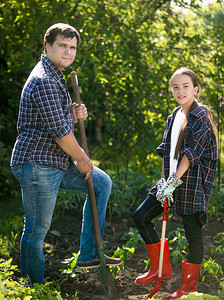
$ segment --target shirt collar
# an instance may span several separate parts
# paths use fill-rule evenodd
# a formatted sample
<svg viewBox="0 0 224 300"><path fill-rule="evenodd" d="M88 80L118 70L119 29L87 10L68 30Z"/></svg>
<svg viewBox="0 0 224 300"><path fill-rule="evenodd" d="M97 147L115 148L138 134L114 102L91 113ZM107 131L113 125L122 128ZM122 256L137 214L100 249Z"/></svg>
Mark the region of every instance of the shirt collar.
<svg viewBox="0 0 224 300"><path fill-rule="evenodd" d="M43 66L47 68L49 73L53 76L51 77L57 77L58 79L63 81L64 82L63 72L58 69L43 53L41 56L41 61L43 65Z"/></svg>
<svg viewBox="0 0 224 300"><path fill-rule="evenodd" d="M205 107L202 105L201 105L197 107L189 113L189 115L191 114L197 117L200 115L202 114L200 113L206 112ZM173 112L173 113L174 118L176 114L179 109L181 109L181 106L179 106L175 108Z"/></svg>
<svg viewBox="0 0 224 300"><path fill-rule="evenodd" d="M201 105L197 107L192 111L189 113L196 116L196 117L200 115L201 113L206 112L205 107L202 105Z"/></svg>

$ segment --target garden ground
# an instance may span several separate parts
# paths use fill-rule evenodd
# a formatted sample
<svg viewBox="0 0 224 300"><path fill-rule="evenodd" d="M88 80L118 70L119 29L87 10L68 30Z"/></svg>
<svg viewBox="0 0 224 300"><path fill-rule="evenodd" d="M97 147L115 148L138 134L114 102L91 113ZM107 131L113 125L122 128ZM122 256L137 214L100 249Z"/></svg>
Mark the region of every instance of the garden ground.
<svg viewBox="0 0 224 300"><path fill-rule="evenodd" d="M63 299L74 299L73 295L78 291L78 300L94 300L107 299L98 278L97 269L92 269L79 275L72 280L70 280L59 270L65 268L64 259L72 257L73 252L78 252L79 246L79 240L81 225L81 215L70 211L69 215L66 216L53 222L53 229L59 232L60 236L53 234L49 232L46 238L45 251L46 249L46 270L45 275L47 283L53 281L59 283ZM143 295L148 295L155 285L155 283L145 286L136 284L135 279L138 274L143 273L146 266L144 260L148 259L145 247L140 241L134 257L126 262L125 267L130 273L130 278L123 272L119 275L118 279L114 280L113 299L122 300L131 300L144 299ZM122 247L125 242L121 240L123 234L129 232L130 227L135 227L131 217L112 217L112 221L106 221L104 240L106 243L106 255L112 255L118 246ZM181 281L181 264L176 264L172 266L174 275L171 280L163 281L160 289L156 297L165 299L168 294L174 292L179 288ZM216 245L214 245L213 237L219 232L223 232L224 228L223 223L215 222L204 226L205 258L207 260L210 249ZM213 277L209 276L202 283L201 278L198 283L198 292L213 295L217 295L219 285ZM167 223L167 233L178 228L182 228L181 219L171 217ZM154 224L160 233L162 221L161 218ZM224 260L217 256L216 262L224 268ZM19 257L15 257L14 262L19 266ZM76 215L73 218L72 214Z"/></svg>

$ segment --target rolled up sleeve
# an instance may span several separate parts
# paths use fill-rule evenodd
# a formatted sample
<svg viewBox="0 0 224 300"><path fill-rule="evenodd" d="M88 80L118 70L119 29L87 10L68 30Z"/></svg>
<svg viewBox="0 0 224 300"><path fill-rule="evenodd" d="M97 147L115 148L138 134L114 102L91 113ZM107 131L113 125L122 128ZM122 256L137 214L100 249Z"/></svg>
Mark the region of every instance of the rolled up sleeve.
<svg viewBox="0 0 224 300"><path fill-rule="evenodd" d="M163 158L164 154L164 149L165 145L166 144L162 143L156 148L156 152L157 152L159 156Z"/></svg>
<svg viewBox="0 0 224 300"><path fill-rule="evenodd" d="M56 140L61 138L67 134L71 131L71 129L65 117L62 106L61 101L61 97L62 97L54 80L47 78L41 78L37 83L33 94L33 98L37 106L38 111L41 118L42 125L47 133L51 136L51 138Z"/></svg>
<svg viewBox="0 0 224 300"><path fill-rule="evenodd" d="M159 156L163 158L165 153L165 146L167 142L167 138L169 130L171 120L171 116L169 116L166 123L162 142L156 149L156 153L157 152Z"/></svg>

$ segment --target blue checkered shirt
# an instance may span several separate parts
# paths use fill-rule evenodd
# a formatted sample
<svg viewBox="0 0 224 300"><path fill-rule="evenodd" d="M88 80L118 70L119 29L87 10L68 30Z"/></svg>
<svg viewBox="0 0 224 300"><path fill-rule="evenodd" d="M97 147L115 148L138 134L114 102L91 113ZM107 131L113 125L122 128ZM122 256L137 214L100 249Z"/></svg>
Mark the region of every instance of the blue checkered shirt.
<svg viewBox="0 0 224 300"><path fill-rule="evenodd" d="M59 139L75 129L71 112L71 101L62 72L45 56L42 54L41 59L32 71L24 86L21 96L18 121L17 126L18 135L13 149L10 166L15 166L22 165L28 162L34 162L55 167L63 170L67 170L69 163L69 157L58 145L55 140Z"/></svg>
<svg viewBox="0 0 224 300"><path fill-rule="evenodd" d="M202 224L205 222L207 215L207 205L211 192L216 170L217 162L217 147L216 140L213 128L207 115L205 107L200 106L190 112L188 122L186 126L181 152L178 161L178 166L184 154L187 156L190 163L190 166L182 177L183 183L178 187L174 193L175 202L173 207L174 211L180 215L183 214L188 214L199 213ZM170 154L171 136L171 131L174 119L179 108L178 106L168 118L166 124L163 140L156 150L159 155L164 158L164 169L166 180L169 175ZM157 188L154 187L150 193L155 194Z"/></svg>

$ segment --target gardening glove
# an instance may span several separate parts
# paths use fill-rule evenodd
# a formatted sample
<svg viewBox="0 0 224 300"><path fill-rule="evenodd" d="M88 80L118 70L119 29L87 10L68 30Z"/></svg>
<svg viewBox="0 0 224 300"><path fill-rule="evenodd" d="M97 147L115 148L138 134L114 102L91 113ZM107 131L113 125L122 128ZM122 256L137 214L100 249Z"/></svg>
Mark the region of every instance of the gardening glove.
<svg viewBox="0 0 224 300"><path fill-rule="evenodd" d="M162 199L161 204L163 208L164 204L164 203L167 198L167 202L168 206L171 206L171 202L172 204L174 202L173 197L173 193L176 188L184 182L180 179L174 174L169 176L162 190Z"/></svg>
<svg viewBox="0 0 224 300"><path fill-rule="evenodd" d="M163 188L166 182L165 178L160 178L157 183L156 185L157 189L156 197L158 201L162 202L163 196Z"/></svg>

